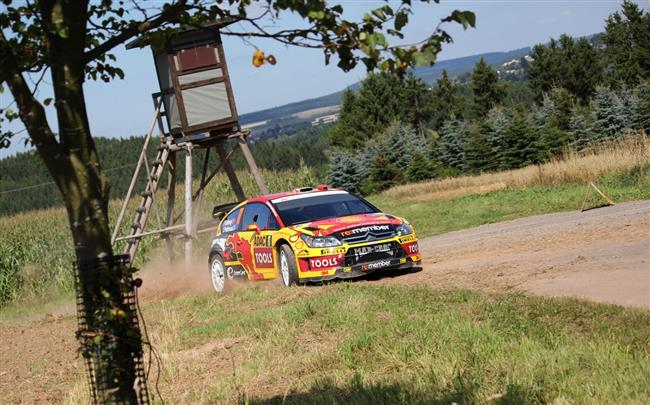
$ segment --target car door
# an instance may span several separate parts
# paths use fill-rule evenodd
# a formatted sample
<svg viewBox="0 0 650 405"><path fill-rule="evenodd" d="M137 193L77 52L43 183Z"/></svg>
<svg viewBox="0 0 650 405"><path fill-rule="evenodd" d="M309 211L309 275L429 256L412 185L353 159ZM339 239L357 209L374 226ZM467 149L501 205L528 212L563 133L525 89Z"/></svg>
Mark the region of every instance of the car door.
<svg viewBox="0 0 650 405"><path fill-rule="evenodd" d="M225 264L229 266L240 266L240 259L235 248L237 244L237 233L240 229L241 216L243 209L239 208L230 213L222 222L220 226L220 234L216 239L223 253Z"/></svg>
<svg viewBox="0 0 650 405"><path fill-rule="evenodd" d="M250 249L247 255L242 250L240 255L248 261L242 265L250 271L250 277L254 279L271 278L275 275L275 255L272 242L273 234L277 229L277 222L267 204L255 202L246 205L239 234L242 242L241 249ZM244 241L248 241L247 247Z"/></svg>

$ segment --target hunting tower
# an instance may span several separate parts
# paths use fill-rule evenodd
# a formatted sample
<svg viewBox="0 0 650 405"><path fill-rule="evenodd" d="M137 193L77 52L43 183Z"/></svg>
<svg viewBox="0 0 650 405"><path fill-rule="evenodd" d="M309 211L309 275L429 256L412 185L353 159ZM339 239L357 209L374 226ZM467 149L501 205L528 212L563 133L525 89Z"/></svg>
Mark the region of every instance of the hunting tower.
<svg viewBox="0 0 650 405"><path fill-rule="evenodd" d="M179 236L185 240L185 257L188 264L191 256L192 238L199 232L212 230L214 223L198 224L197 215L201 208L203 193L207 184L222 169L226 172L233 190L239 201L246 198L229 160L237 148L241 150L262 194L268 193L246 141L248 131L241 130L219 30L236 20L230 19L217 21L201 27L180 28L161 45L154 45L144 38L139 38L128 44L127 49L151 46L160 90L152 95L155 112L112 236L112 242L126 241L124 252L133 261L140 239L148 235L160 235L166 240L171 254L174 239ZM167 198L167 211L161 228L152 230L144 230L164 171L168 171ZM125 235L119 236L128 204L143 166L147 180L134 219ZM184 208L179 214L175 214L176 166L176 156L179 152L185 156L184 197ZM192 157L202 150L204 158L199 186L193 192L192 181ZM155 126L159 129L160 144L156 157L152 162L147 162L147 149ZM209 158L212 148L217 152L220 163L209 172ZM176 224L183 216L184 224Z"/></svg>

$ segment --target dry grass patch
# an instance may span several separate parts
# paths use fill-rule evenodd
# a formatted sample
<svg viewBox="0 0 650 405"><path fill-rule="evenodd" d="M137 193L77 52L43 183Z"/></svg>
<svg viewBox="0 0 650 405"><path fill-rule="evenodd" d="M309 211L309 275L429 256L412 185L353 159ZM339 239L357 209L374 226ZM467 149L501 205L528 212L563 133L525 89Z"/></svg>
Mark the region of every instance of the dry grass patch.
<svg viewBox="0 0 650 405"><path fill-rule="evenodd" d="M535 165L513 170L470 176L455 177L397 186L382 193L382 197L415 201L434 200L449 200L463 195L484 194L504 189L519 189L534 186L545 186L572 183L584 183L598 179L606 173L617 173L650 162L650 136L635 136L596 146L590 150L581 152L567 151L563 157L540 165Z"/></svg>

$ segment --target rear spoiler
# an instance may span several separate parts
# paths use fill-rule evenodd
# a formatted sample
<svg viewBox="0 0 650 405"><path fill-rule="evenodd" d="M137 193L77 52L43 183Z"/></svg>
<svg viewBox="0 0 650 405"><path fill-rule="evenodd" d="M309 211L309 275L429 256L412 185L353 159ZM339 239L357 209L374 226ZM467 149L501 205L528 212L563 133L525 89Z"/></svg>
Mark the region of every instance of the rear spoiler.
<svg viewBox="0 0 650 405"><path fill-rule="evenodd" d="M230 211L235 207L244 201L236 201L238 202L233 202L214 206L212 213L212 218L220 220Z"/></svg>

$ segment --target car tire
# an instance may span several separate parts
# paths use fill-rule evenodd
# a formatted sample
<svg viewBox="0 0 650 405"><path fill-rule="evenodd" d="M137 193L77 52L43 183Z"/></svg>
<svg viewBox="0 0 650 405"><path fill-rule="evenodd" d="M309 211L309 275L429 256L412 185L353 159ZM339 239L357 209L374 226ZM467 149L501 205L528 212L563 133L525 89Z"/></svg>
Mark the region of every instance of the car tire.
<svg viewBox="0 0 650 405"><path fill-rule="evenodd" d="M298 270L295 255L290 246L284 244L279 247L278 252L279 259L278 262L278 272L283 285L289 287L292 285L298 284Z"/></svg>
<svg viewBox="0 0 650 405"><path fill-rule="evenodd" d="M227 278L225 266L224 262L222 258L219 254L215 254L210 261L209 271L212 284L213 287L216 292L221 293L225 290L225 287Z"/></svg>

